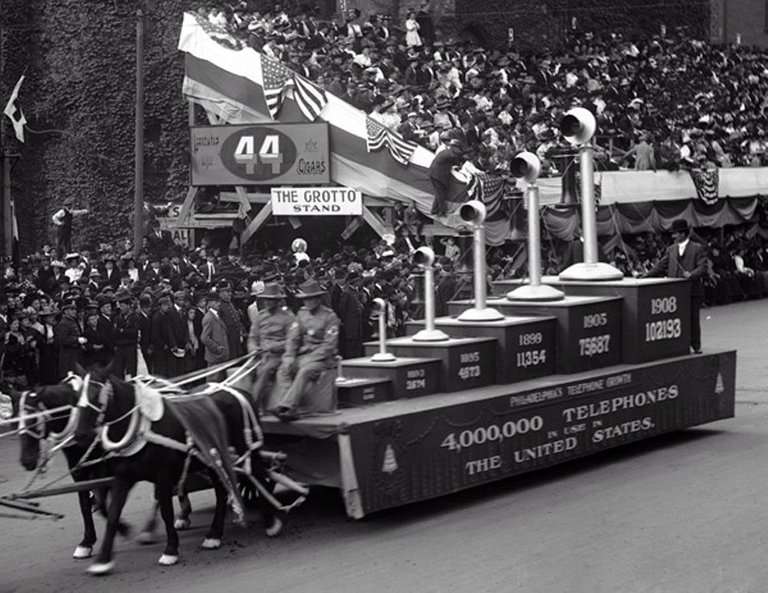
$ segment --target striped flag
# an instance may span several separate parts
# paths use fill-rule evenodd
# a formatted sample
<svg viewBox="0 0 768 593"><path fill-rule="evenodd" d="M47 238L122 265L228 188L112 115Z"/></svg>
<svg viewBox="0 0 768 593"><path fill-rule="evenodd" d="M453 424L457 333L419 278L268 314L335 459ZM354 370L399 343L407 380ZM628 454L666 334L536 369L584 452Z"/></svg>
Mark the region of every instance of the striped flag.
<svg viewBox="0 0 768 593"><path fill-rule="evenodd" d="M324 91L305 79L297 75L278 61L262 56L262 67L263 85L266 103L272 118L276 119L288 89L292 88L294 92L294 98L303 114L309 121L315 121L327 103L327 97Z"/></svg>
<svg viewBox="0 0 768 593"><path fill-rule="evenodd" d="M410 142L403 140L401 136L377 122L369 117L366 117L367 137L367 148L368 152L373 152L381 150L386 145L393 158L402 164L407 166L417 146L415 143Z"/></svg>
<svg viewBox="0 0 768 593"><path fill-rule="evenodd" d="M716 167L709 169L690 169L690 175L696 189L698 197L705 203L709 205L713 205L717 202L719 195L719 171Z"/></svg>
<svg viewBox="0 0 768 593"><path fill-rule="evenodd" d="M22 144L25 140L24 135L24 127L27 122L21 108L17 103L19 91L24 80L25 76L22 75L16 85L3 112L11 121L17 138Z"/></svg>
<svg viewBox="0 0 768 593"><path fill-rule="evenodd" d="M495 214L501 205L504 193L505 182L504 178L480 172L472 175L467 188L467 192L471 198L482 201L486 207L488 218Z"/></svg>

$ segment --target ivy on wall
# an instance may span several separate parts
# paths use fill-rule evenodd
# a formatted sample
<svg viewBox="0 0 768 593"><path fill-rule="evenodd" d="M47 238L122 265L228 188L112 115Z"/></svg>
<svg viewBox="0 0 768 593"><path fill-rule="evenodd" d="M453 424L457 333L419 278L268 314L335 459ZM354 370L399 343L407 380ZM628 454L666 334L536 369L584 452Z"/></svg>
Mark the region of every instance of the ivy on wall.
<svg viewBox="0 0 768 593"><path fill-rule="evenodd" d="M90 216L76 219L74 235L82 246L131 237L134 185L134 153L136 45L136 10L139 0L5 0L0 25L0 92L5 102L20 75L26 70L26 79L21 92L21 104L30 128L25 145L17 142L6 119L3 125L3 148L19 155L13 170L12 182L23 253L34 250L53 239L51 216L68 196L74 199L76 206L90 208ZM154 201L181 200L188 184L188 106L181 92L184 64L182 54L176 49L184 11L199 8L200 0L148 0L144 49L145 111L145 199ZM48 130L38 134L31 130Z"/></svg>

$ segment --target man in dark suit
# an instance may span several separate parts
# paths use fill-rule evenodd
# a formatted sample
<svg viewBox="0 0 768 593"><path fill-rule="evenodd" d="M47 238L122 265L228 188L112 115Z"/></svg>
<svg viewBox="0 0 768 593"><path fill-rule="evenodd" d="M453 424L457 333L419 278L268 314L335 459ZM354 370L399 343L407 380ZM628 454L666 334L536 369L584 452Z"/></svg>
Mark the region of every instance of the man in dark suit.
<svg viewBox="0 0 768 593"><path fill-rule="evenodd" d="M96 298L99 309L99 314L97 322L96 331L97 337L96 342L102 345L102 349L99 357L106 365L112 360L115 352L115 344L114 329L112 317L112 297L107 295L100 295Z"/></svg>
<svg viewBox="0 0 768 593"><path fill-rule="evenodd" d="M58 371L59 378L63 378L67 373L76 371L76 365L81 364L83 352L82 347L86 341L77 322L77 308L74 300L66 300L62 306L62 318L54 330L54 342L58 355L59 366Z"/></svg>
<svg viewBox="0 0 768 593"><path fill-rule="evenodd" d="M154 362L153 358L154 348L152 342L152 310L151 312L152 300L148 294L142 294L139 300L139 308L138 317L140 337L139 338L139 343L141 350L147 369L150 374L154 374Z"/></svg>
<svg viewBox="0 0 768 593"><path fill-rule="evenodd" d="M170 326L172 341L173 345L169 359L169 376L177 376L185 373L184 362L185 350L188 340L188 332L186 311L184 307L185 303L185 293L182 291L177 291L173 296L173 303L167 314Z"/></svg>
<svg viewBox="0 0 768 593"><path fill-rule="evenodd" d="M685 220L674 220L671 227L671 234L674 244L668 247L664 255L659 261L645 276L650 277L666 276L672 278L683 278L691 280L691 301L690 305L691 325L691 347L694 353L701 353L701 335L699 314L704 295L702 280L707 268L707 259L704 247L690 239L690 230L688 224Z"/></svg>
<svg viewBox="0 0 768 593"><path fill-rule="evenodd" d="M205 355L205 348L202 342L202 321L207 311L206 307L208 295L206 292L199 292L196 297L197 305L192 311L191 314L193 340L191 334L190 341L197 346L192 353L191 370L200 370L206 368Z"/></svg>
<svg viewBox="0 0 768 593"><path fill-rule="evenodd" d="M137 373L137 348L140 322L138 314L132 309L131 302L132 298L130 292L124 289L120 289L116 292L115 299L119 311L114 320L115 354L114 374L123 380L126 375L133 378Z"/></svg>
<svg viewBox="0 0 768 593"><path fill-rule="evenodd" d="M454 138L448 141L446 149L438 153L435 157L429 169L429 174L435 193L431 214L435 216L445 216L447 213L447 205L452 173L452 167L460 164L461 160L461 156L458 149L460 142Z"/></svg>
<svg viewBox="0 0 768 593"><path fill-rule="evenodd" d="M158 309L152 317L151 326L151 344L153 351L153 374L163 377L172 377L169 374L169 359L173 356L172 349L176 345L172 343L172 334L170 326L170 322L168 314L172 306L170 296L164 295L157 299Z"/></svg>

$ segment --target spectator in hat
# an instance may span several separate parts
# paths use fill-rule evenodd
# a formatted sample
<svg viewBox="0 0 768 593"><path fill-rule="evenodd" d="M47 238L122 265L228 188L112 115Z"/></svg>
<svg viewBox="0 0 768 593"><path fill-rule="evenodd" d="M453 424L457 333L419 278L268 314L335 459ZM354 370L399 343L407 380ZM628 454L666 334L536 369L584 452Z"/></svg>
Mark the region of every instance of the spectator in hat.
<svg viewBox="0 0 768 593"><path fill-rule="evenodd" d="M108 365L111 357L105 352L105 345L102 341L102 336L99 327L100 315L98 306L96 302L92 301L86 305L84 312L84 325L83 334L86 340L84 347L84 365L86 369L99 368L103 368Z"/></svg>
<svg viewBox="0 0 768 593"><path fill-rule="evenodd" d="M96 300L99 314L98 319L98 343L103 345L101 356L104 365L108 364L113 358L115 351L115 342L114 327L112 317L112 309L113 297L109 295L103 294L98 296Z"/></svg>
<svg viewBox="0 0 768 593"><path fill-rule="evenodd" d="M44 305L40 310L38 316L42 326L40 330L41 338L39 344L39 353L40 383L43 385L52 385L58 381L58 365L57 354L55 346L55 320L56 312L48 305Z"/></svg>
<svg viewBox="0 0 768 593"><path fill-rule="evenodd" d="M211 291L208 296L207 301L208 310L203 318L202 323L201 341L205 349L204 357L208 366L214 366L230 360L229 341L227 328L219 313L221 298L219 292ZM222 381L226 376L225 371L220 371L211 377L210 381Z"/></svg>
<svg viewBox="0 0 768 593"><path fill-rule="evenodd" d="M64 274L66 266L61 260L55 259L51 263L51 275L46 279L44 291L48 294L53 295L59 291L61 283L64 279L68 280Z"/></svg>
<svg viewBox="0 0 768 593"><path fill-rule="evenodd" d="M116 258L112 253L108 253L103 256L103 264L100 271L101 275L101 287L109 286L115 290L120 284L120 270L115 266Z"/></svg>
<svg viewBox="0 0 768 593"><path fill-rule="evenodd" d="M199 291L195 293L195 307L191 307L187 313L188 348L189 354L188 366L187 371L192 371L204 369L206 365L205 356L205 348L202 342L202 321L207 311L207 303L208 293L203 291Z"/></svg>
<svg viewBox="0 0 768 593"><path fill-rule="evenodd" d="M113 372L118 378L133 377L137 375L137 350L140 328L140 321L139 316L133 309L131 305L132 299L130 292L125 289L118 289L115 295L115 301L119 310L114 320L114 331L115 351Z"/></svg>
<svg viewBox="0 0 768 593"><path fill-rule="evenodd" d="M264 286L262 291L257 295L261 305L256 318L250 329L247 345L249 353L260 356L260 362L256 370L254 383L252 389L253 402L258 406L262 407L268 385L272 382L281 363L282 356L285 350L288 331L294 323L296 319L295 315L283 305L286 296L278 282L268 282Z"/></svg>
<svg viewBox="0 0 768 593"><path fill-rule="evenodd" d="M176 347L171 330L169 314L172 305L169 294L163 294L157 300L158 307L151 319L151 338L153 374L162 377L171 378L169 371L176 369L176 362L169 359L174 356L172 350Z"/></svg>
<svg viewBox="0 0 768 593"><path fill-rule="evenodd" d="M68 267L67 268L64 273L72 284L80 281L83 273L83 269L80 265L80 257L79 253L68 253L65 258Z"/></svg>
<svg viewBox="0 0 768 593"><path fill-rule="evenodd" d="M707 270L707 259L705 247L690 239L690 229L686 220L677 219L672 222L671 231L673 244L667 248L663 257L647 272L646 277L653 277L664 276L672 278L683 278L691 280L690 322L691 326L691 348L694 353L701 353L700 309L704 297L703 278Z"/></svg>
<svg viewBox="0 0 768 593"><path fill-rule="evenodd" d="M60 380L70 372L76 372L76 367L82 363L83 347L87 342L77 322L77 307L73 298L62 303L62 317L54 330L54 341L58 357L58 379Z"/></svg>
<svg viewBox="0 0 768 593"><path fill-rule="evenodd" d="M337 276L337 296L333 301L333 309L340 321L339 338L339 352L343 358L354 358L363 356L363 305L356 290L349 284L359 279L359 273L342 270Z"/></svg>
<svg viewBox="0 0 768 593"><path fill-rule="evenodd" d="M217 288L221 298L221 302L217 312L227 329L228 343L228 355L232 358L240 357L243 353L242 341L246 335L244 326L240 316L240 313L232 302L232 296L233 292L232 285L229 281L224 280L219 283Z"/></svg>
<svg viewBox="0 0 768 593"><path fill-rule="evenodd" d="M183 374L186 370L186 366L185 359L187 351L187 345L189 338L187 327L187 316L184 306L186 296L183 291L176 291L172 296L172 303L167 314L171 335L171 356L168 357L168 370L169 376L177 376Z"/></svg>
<svg viewBox="0 0 768 593"><path fill-rule="evenodd" d="M338 346L339 320L335 313L329 308L321 304L321 297L326 293L316 280L308 280L300 285L297 297L303 301L303 305L288 333L285 353L277 373L277 386L280 401L274 412L281 420L288 421L297 418L297 408L303 398L308 395L310 389L322 372L333 367Z"/></svg>
<svg viewBox="0 0 768 593"><path fill-rule="evenodd" d="M154 375L154 348L152 340L152 297L148 294L144 293L139 296L139 309L137 313L139 332L139 344L143 359L148 372Z"/></svg>
<svg viewBox="0 0 768 593"><path fill-rule="evenodd" d="M63 207L56 212L52 217L52 221L56 228L57 233L57 249L60 256L72 251L71 238L73 217L88 214L88 209L72 209L73 202L72 198L66 198Z"/></svg>

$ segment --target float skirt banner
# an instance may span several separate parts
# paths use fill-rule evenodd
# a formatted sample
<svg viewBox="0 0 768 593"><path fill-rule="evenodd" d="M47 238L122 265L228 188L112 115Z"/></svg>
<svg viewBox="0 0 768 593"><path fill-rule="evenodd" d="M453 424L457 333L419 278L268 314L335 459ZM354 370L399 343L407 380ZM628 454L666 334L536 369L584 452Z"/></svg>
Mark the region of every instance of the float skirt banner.
<svg viewBox="0 0 768 593"><path fill-rule="evenodd" d="M195 186L222 185L256 185L261 184L276 185L285 183L302 184L322 184L330 182L330 156L327 124L288 124L278 122L270 124L191 127L191 183Z"/></svg>
<svg viewBox="0 0 768 593"><path fill-rule="evenodd" d="M360 192L352 188L336 187L323 187L301 188L282 187L271 189L271 202L273 215L299 216L304 215L343 215L362 216L362 196Z"/></svg>
<svg viewBox="0 0 768 593"><path fill-rule="evenodd" d="M680 358L671 361L621 367L585 373L579 380L561 383L548 382L533 390L483 397L483 389L462 393L460 398L445 396L447 405L423 407L420 411L381 418L348 427L364 514L434 497L552 465L627 443L671 431L734 416L735 393L735 351L709 355Z"/></svg>

